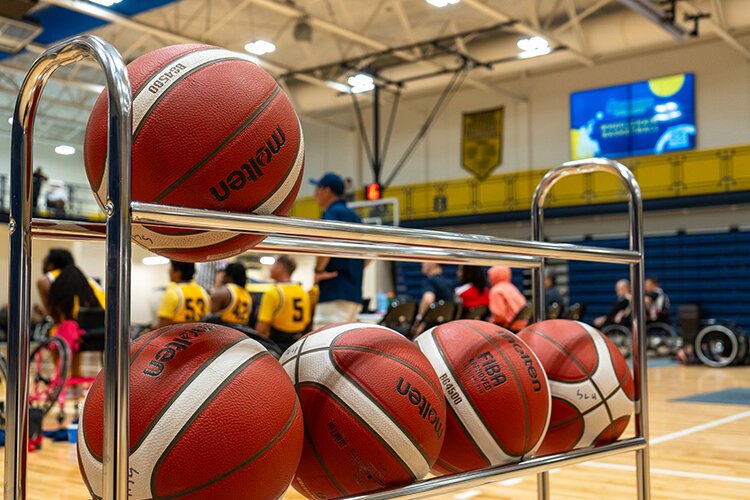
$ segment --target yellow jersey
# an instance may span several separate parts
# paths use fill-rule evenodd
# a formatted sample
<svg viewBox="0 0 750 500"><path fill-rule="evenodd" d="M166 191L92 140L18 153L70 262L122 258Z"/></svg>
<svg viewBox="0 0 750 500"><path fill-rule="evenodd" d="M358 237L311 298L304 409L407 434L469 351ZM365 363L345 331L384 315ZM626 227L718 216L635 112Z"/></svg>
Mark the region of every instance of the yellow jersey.
<svg viewBox="0 0 750 500"><path fill-rule="evenodd" d="M278 283L268 288L262 297L258 314L257 321L271 324L272 329L288 334L295 335L303 332L309 323L311 317L310 296L300 283Z"/></svg>
<svg viewBox="0 0 750 500"><path fill-rule="evenodd" d="M248 324L250 317L250 312L252 308L252 299L249 292L242 287L233 283L227 283L226 286L229 291L231 296L231 300L228 306L224 309L220 311L220 318L222 322L244 325Z"/></svg>
<svg viewBox="0 0 750 500"><path fill-rule="evenodd" d="M170 282L167 286L158 313L158 317L168 319L175 323L182 323L202 321L210 309L210 299L206 291L193 280L192 281L178 283Z"/></svg>
<svg viewBox="0 0 750 500"><path fill-rule="evenodd" d="M105 299L105 293L102 287L94 279L87 275L87 280L101 308L104 309L106 304ZM51 285L61 273L61 269L57 269L44 273ZM74 299L73 319L73 320L77 320L79 307L79 300L77 296Z"/></svg>

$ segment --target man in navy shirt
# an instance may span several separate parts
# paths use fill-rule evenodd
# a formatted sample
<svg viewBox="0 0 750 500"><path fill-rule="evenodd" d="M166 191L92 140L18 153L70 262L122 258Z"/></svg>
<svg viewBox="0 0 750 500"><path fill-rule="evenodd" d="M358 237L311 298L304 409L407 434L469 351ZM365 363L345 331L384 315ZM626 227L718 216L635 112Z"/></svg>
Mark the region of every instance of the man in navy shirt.
<svg viewBox="0 0 750 500"><path fill-rule="evenodd" d="M319 287L319 296L313 323L315 329L333 323L356 321L357 316L361 309L362 296L363 260L317 257L315 271L315 281ZM321 179L309 181L316 186L315 195L318 205L324 210L322 218L327 220L358 223L362 221L354 211L348 208L344 199L345 183L339 175L327 172Z"/></svg>

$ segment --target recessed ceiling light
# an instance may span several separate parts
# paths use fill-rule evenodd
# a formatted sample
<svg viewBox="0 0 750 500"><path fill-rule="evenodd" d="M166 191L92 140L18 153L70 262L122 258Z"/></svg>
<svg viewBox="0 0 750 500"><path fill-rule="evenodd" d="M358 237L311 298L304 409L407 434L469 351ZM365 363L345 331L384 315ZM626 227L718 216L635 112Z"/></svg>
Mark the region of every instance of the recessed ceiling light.
<svg viewBox="0 0 750 500"><path fill-rule="evenodd" d="M69 155L73 155L76 151L77 150L73 147L68 145L60 145L56 147L55 148L55 152L58 154L66 156Z"/></svg>
<svg viewBox="0 0 750 500"><path fill-rule="evenodd" d="M460 0L426 0L429 4L439 8L442 8L447 6L456 4L460 2Z"/></svg>
<svg viewBox="0 0 750 500"><path fill-rule="evenodd" d="M276 50L276 46L274 43L264 40L255 40L255 41L248 43L244 46L245 50L250 53L258 56L268 54L273 52Z"/></svg>
<svg viewBox="0 0 750 500"><path fill-rule="evenodd" d="M9 120L7 120L9 125L12 125L13 123L13 118L12 116L7 119Z"/></svg>
<svg viewBox="0 0 750 500"><path fill-rule="evenodd" d="M262 256L260 259L260 263L263 265L273 265L276 261L276 259L272 256Z"/></svg>

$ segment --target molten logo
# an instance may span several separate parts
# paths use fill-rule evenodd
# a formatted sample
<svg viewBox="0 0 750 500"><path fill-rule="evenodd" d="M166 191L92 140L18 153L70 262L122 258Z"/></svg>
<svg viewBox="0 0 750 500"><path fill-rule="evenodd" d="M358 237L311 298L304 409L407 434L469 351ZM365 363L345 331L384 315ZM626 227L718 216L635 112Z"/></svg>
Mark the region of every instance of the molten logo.
<svg viewBox="0 0 750 500"><path fill-rule="evenodd" d="M508 342L519 355L519 356L523 361L532 384L534 392L541 392L541 384L538 378L539 371L534 367L534 361L529 354L525 352L524 348L519 344L515 335L510 335L506 333L502 333L502 337Z"/></svg>
<svg viewBox="0 0 750 500"><path fill-rule="evenodd" d="M402 395L407 397L409 402L417 408L419 416L426 421L432 426L437 437L440 438L443 433L443 425L437 411L420 391L409 383L404 381L404 379L400 377L396 387L397 392Z"/></svg>
<svg viewBox="0 0 750 500"><path fill-rule="evenodd" d="M280 151L286 142L286 138L280 126L279 125L262 147L258 148L254 155L249 158L245 164L241 165L238 169L231 172L227 175L226 179L221 180L217 186L212 186L209 190L213 197L218 201L224 201L231 195L232 191L237 191L242 189L246 186L248 182L254 183L264 175L263 169L270 164L272 160Z"/></svg>
<svg viewBox="0 0 750 500"><path fill-rule="evenodd" d="M163 371L165 366L164 363L174 358L178 351L185 350L193 344L189 339L193 339L198 337L202 334L210 331L216 329L216 325L202 324L181 333L179 336L174 338L154 355L154 359L150 360L149 365L144 369L143 373L150 376L155 377L159 376Z"/></svg>

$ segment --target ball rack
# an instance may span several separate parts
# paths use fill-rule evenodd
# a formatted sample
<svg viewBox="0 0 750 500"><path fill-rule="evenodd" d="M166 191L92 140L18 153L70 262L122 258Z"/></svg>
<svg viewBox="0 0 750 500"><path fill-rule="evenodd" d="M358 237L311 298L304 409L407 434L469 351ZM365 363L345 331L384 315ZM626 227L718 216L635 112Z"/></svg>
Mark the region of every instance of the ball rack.
<svg viewBox="0 0 750 500"><path fill-rule="evenodd" d="M6 401L7 421L4 494L6 499L26 499L28 422L29 340L32 237L106 241L105 386L102 497L107 500L128 498L130 289L131 267L130 235L133 224L269 235L255 250L369 259L430 261L484 265L499 264L532 269L532 296L536 321L544 318L543 283L545 258L629 264L633 293L633 329L635 398L635 436L596 448L586 448L497 467L493 467L420 481L406 486L355 497L361 499L422 498L530 474L538 474L538 498L550 499L548 470L628 452L636 452L637 498L650 499L648 418L643 310L643 260L642 201L638 184L630 171L620 163L598 158L564 163L548 172L537 187L532 203L532 241L511 240L486 236L271 216L241 214L132 202L130 190L130 165L132 138L131 91L124 61L114 47L96 36L79 36L55 45L40 55L31 67L19 92L12 125L9 299L8 377ZM56 69L89 58L96 60L104 71L109 95L109 130L106 172L108 198L104 207L106 223L35 220L31 217L33 125L39 101L47 81ZM629 250L603 248L543 242L543 204L554 184L565 176L603 171L618 176L629 196Z"/></svg>

